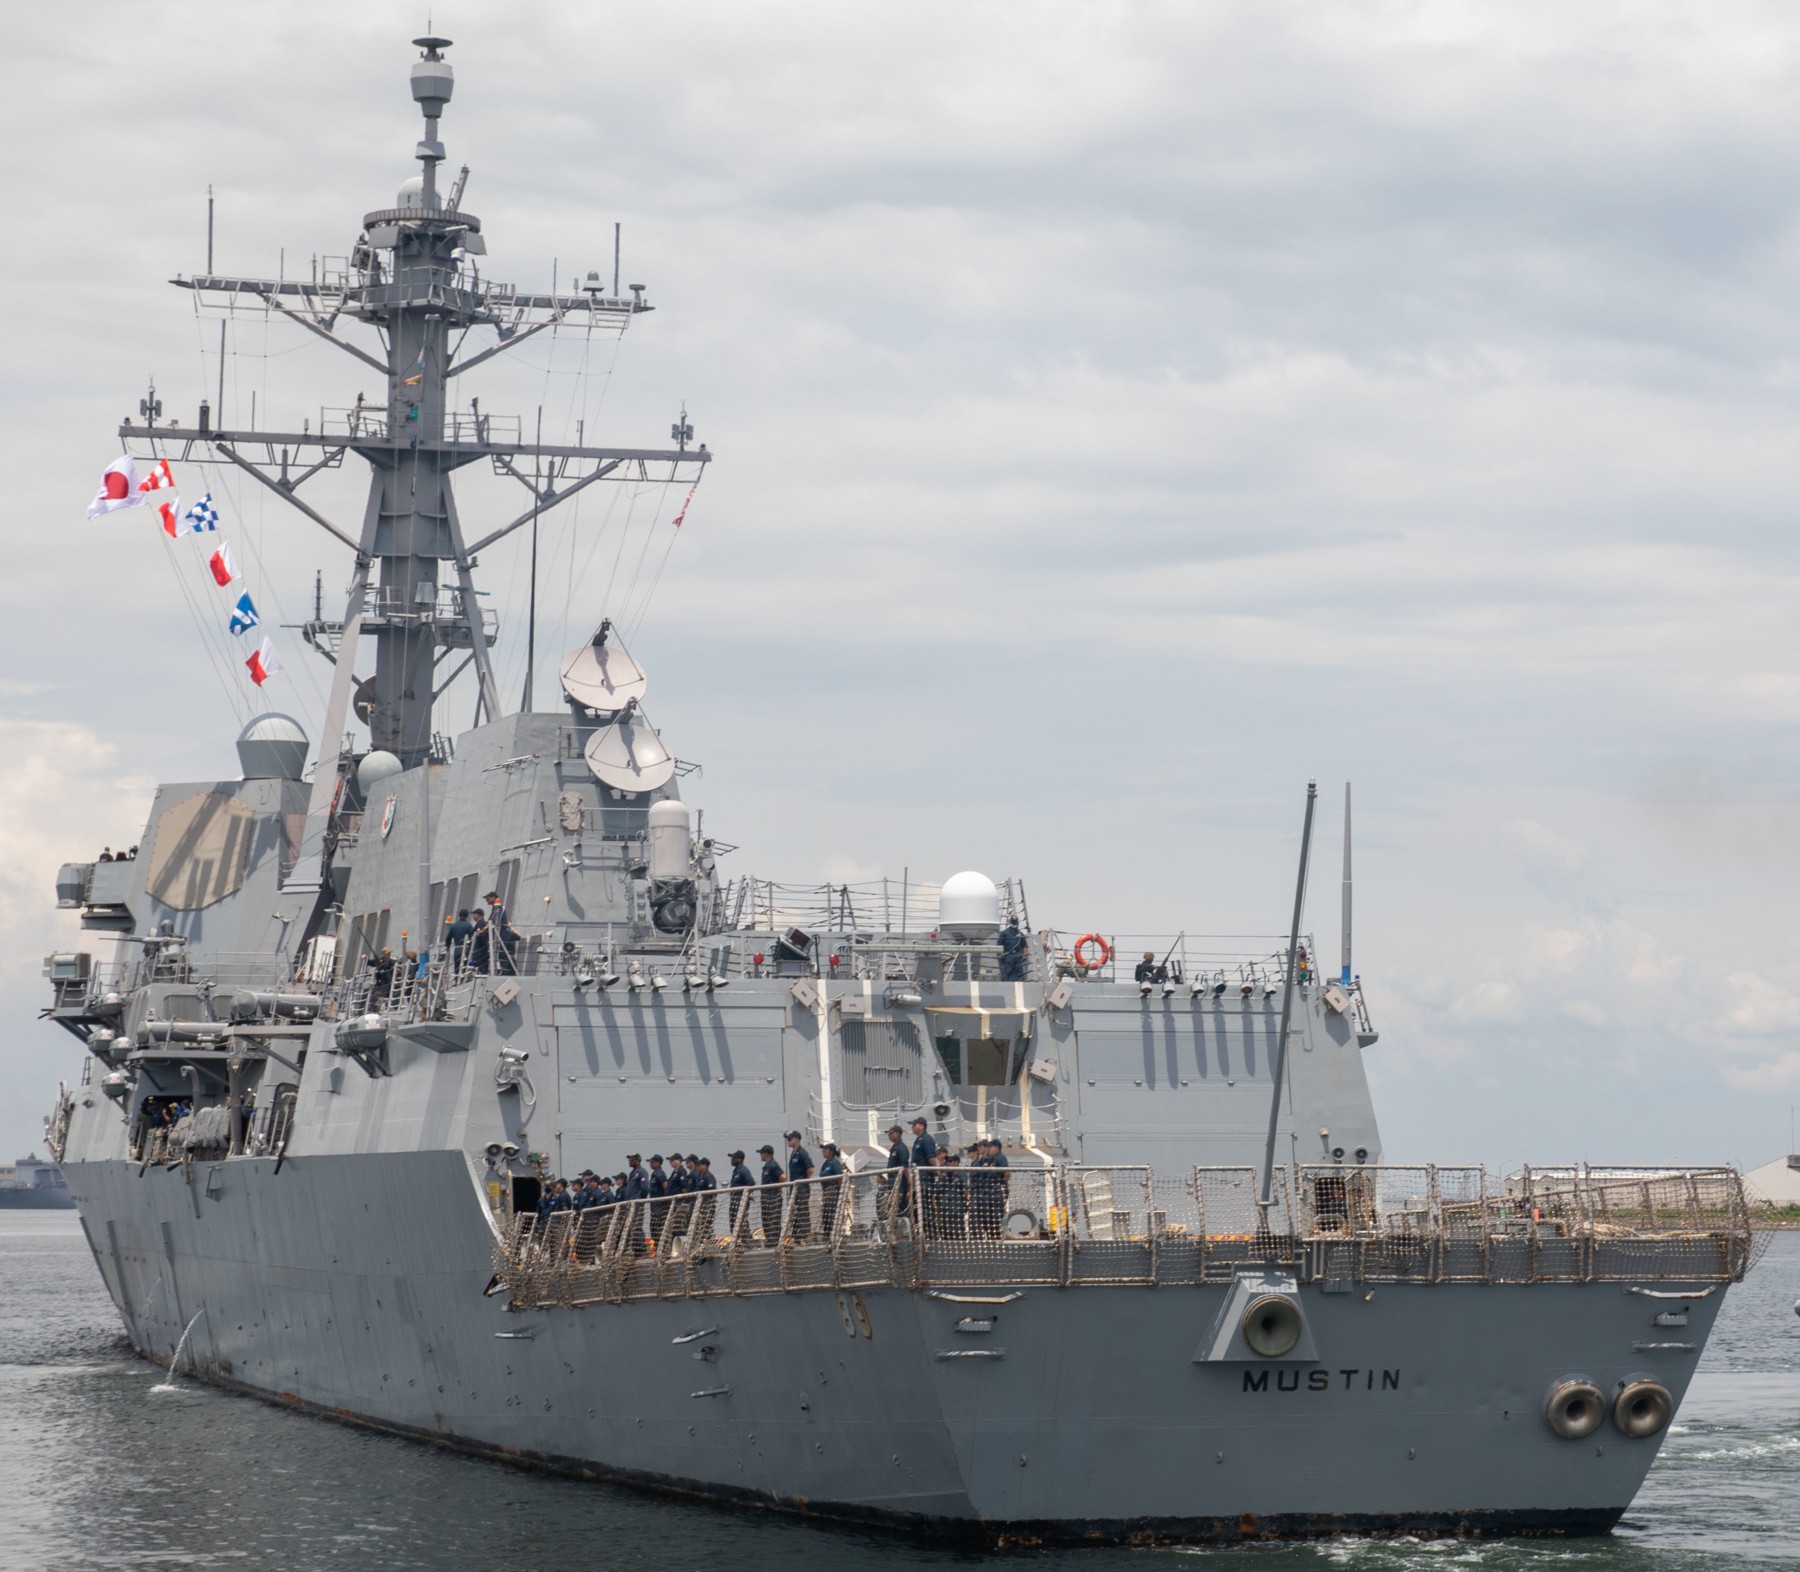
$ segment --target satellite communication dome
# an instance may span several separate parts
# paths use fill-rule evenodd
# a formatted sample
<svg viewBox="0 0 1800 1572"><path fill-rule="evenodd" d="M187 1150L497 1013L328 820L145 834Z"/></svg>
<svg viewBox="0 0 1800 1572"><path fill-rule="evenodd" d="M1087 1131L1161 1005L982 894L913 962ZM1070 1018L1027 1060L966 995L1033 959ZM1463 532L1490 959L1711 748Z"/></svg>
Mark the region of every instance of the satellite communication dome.
<svg viewBox="0 0 1800 1572"><path fill-rule="evenodd" d="M941 887L939 899L939 928L941 933L957 939L976 940L992 938L1000 928L999 892L995 882L977 871L964 871L951 876Z"/></svg>
<svg viewBox="0 0 1800 1572"><path fill-rule="evenodd" d="M308 738L300 723L285 714L272 712L253 717L241 732L236 744L244 779L301 780L308 753Z"/></svg>
<svg viewBox="0 0 1800 1572"><path fill-rule="evenodd" d="M423 176L415 176L402 183L397 195L395 206L400 209L416 209L422 207L423 195Z"/></svg>
<svg viewBox="0 0 1800 1572"><path fill-rule="evenodd" d="M383 782L401 773L404 767L401 760L394 754L385 750L373 750L362 758L357 767L357 781L366 798L371 793Z"/></svg>

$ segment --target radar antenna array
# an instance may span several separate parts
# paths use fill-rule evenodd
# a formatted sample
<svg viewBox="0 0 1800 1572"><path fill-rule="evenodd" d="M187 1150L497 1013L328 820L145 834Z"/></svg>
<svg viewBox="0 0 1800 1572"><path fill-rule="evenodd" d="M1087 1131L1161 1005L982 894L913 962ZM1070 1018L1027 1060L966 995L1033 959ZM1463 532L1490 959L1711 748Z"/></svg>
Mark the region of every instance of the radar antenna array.
<svg viewBox="0 0 1800 1572"><path fill-rule="evenodd" d="M602 783L617 790L634 793L653 791L670 781L675 772L676 762L633 700L615 722L596 732L583 751L590 770Z"/></svg>
<svg viewBox="0 0 1800 1572"><path fill-rule="evenodd" d="M572 702L601 714L615 714L642 700L647 689L647 675L613 634L610 621L604 621L591 642L570 653L561 666L560 679L563 692Z"/></svg>

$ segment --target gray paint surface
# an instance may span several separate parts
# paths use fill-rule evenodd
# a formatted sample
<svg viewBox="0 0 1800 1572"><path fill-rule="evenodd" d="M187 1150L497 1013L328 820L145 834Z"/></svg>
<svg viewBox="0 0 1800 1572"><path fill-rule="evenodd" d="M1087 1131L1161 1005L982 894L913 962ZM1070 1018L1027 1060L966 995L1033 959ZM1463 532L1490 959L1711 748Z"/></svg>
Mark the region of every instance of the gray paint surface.
<svg viewBox="0 0 1800 1572"><path fill-rule="evenodd" d="M1000 983L983 948L943 942L929 956L880 935L814 924L811 964L755 964L787 926L729 928L713 850L695 840L689 873L704 918L691 932L656 927L646 874L645 813L675 788L623 795L593 778L580 754L607 715L492 715L431 763L430 655L459 632L393 620L415 591L468 573L447 476L489 446L445 431L445 326L428 312L480 316L456 257L451 214L422 219L415 262L344 303L349 317L391 322L388 419L405 410L404 376L424 346L423 490L403 484L391 436L357 447L375 468L363 544L390 596L348 606L343 622L378 621L374 739L402 755L403 771L328 816L348 686L339 680L316 778L170 785L158 793L137 862L92 867L84 883L88 927L125 938L126 965L56 992L56 1016L93 1049L89 1077L59 1112L64 1167L99 1268L136 1348L168 1361L191 1324L186 1357L205 1378L350 1419L554 1466L853 1517L976 1524L993 1537L1204 1537L1279 1528L1604 1528L1630 1503L1657 1441L1562 1442L1540 1419L1547 1386L1576 1370L1606 1385L1648 1371L1680 1398L1721 1296L1694 1301L1686 1351L1641 1352L1646 1303L1613 1283L1385 1284L1367 1294L1298 1288L1319 1365L1263 1369L1193 1357L1230 1291L1225 1285L1027 1287L997 1310L986 1359L964 1358L956 1304L898 1287L857 1291L867 1334L834 1291L520 1310L489 1288L512 1184L539 1151L551 1170L620 1166L626 1150L752 1148L790 1126L855 1147L922 1110L952 1140L994 1130L1016 1165L1254 1166L1259 1160L1281 1007L1267 991L1142 993L1129 982L1059 976L1055 942L1035 944L1029 981ZM379 1001L380 1063L340 1050L338 1026L370 1010L352 961L331 978L297 981L307 945L383 913L390 944L424 931L421 829L434 882L509 883L527 976L448 980L440 996ZM1284 1162L1382 1153L1354 1022L1312 986L1298 989L1277 1127ZM230 1083L269 1099L282 1082L298 1089L278 1150L145 1162L132 1135L146 1098L192 1094L217 1107ZM188 885L209 898L179 909L147 895L149 870L194 794L216 793L249 815L241 883L196 866ZM930 1041L928 1009L1013 1011L1048 1077L984 1089L954 1085ZM877 1108L847 1097L842 1021L875 1015L914 1024L925 1047L915 1096ZM234 992L317 988L320 1018L296 1026L265 1009L231 1025ZM636 963L666 989L580 986L583 973ZM311 310L301 284L243 285L259 309L271 290ZM719 985L689 967L729 943L733 957ZM160 1040L171 1024L226 1033L225 1044ZM710 1361L681 1338L709 1326ZM599 474L604 450L565 450Z"/></svg>

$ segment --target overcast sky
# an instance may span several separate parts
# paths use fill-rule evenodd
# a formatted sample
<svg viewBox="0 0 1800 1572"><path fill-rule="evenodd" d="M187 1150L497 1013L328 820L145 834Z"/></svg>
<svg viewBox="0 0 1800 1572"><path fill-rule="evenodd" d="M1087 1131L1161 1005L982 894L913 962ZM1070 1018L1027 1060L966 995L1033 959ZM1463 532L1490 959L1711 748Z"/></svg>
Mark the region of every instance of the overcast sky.
<svg viewBox="0 0 1800 1572"><path fill-rule="evenodd" d="M1764 1161L1785 1148L1800 1089L1800 844L1795 831L1800 447L1800 16L1779 4L936 3L453 6L435 5L459 78L442 133L489 239L488 274L537 287L610 262L618 220L626 275L658 306L623 341L534 340L480 381L483 410L616 444L662 443L680 402L718 457L647 601L678 495L596 489L545 528L540 658L551 663L608 612L634 615L654 714L737 871L796 881L984 871L1023 878L1037 925L1128 932L1276 932L1287 917L1306 777L1325 800L1309 923L1335 956L1341 783L1357 789L1358 966L1382 1035L1367 1056L1391 1161ZM1 68L10 514L0 691L0 1005L14 1025L0 1069L0 1158L25 1149L78 1053L41 1023L40 956L75 939L50 913L55 865L137 839L151 783L234 773L231 739L252 704L193 558L138 515L89 524L83 508L152 372L169 414L188 415L219 377L217 326L165 280L203 268L206 187L216 188L218 270L292 276L350 248L363 212L392 204L418 132L405 81L422 6L90 3L14 14ZM365 369L290 327L248 319L227 341L225 417L288 428L373 388ZM285 621L306 614L315 570L341 595L346 556L307 522L198 466L254 587ZM278 630L286 670L269 692L318 736L327 670ZM483 562L504 628L517 629L527 578L516 540ZM521 506L491 477L463 493L473 532ZM362 476L311 482L316 505L354 525ZM509 697L523 684L522 641L508 637L499 668Z"/></svg>

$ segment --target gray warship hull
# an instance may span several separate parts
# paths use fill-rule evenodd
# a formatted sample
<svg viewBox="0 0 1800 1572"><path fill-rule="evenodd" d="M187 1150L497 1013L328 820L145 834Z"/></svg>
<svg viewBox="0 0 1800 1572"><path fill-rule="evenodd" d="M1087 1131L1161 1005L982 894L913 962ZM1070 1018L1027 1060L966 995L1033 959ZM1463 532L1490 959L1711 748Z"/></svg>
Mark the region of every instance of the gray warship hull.
<svg viewBox="0 0 1800 1572"><path fill-rule="evenodd" d="M648 681L608 619L560 665L564 710L534 711L535 643L520 713L501 706L476 559L597 481L687 498L662 529L670 544L712 456L681 411L667 449L525 440L525 422L484 408L463 373L544 333L620 332L651 305L590 270L575 288L540 294L483 276L483 224L437 183L453 77L443 38L422 38L412 72L421 172L303 278L179 277L199 307L309 330L384 382L287 430L237 430L204 402L185 426L149 391L89 515L124 523L145 487L247 475L355 552L342 618L327 618L320 587L302 635L334 668L317 752L292 716L259 714L236 740L240 775L160 786L132 856L63 865L56 901L117 950L50 955L51 1018L83 1044L83 1077L60 1097L47 1133L130 1339L145 1356L235 1391L493 1457L716 1499L1017 1543L1356 1532L1571 1533L1609 1528L1643 1481L1724 1296L1754 1254L1741 1183L1731 1170L1483 1170L1386 1165L1362 1057L1378 1040L1350 959L1347 789L1342 969L1327 979L1302 925L1315 789L1310 785L1287 942L1065 932L1032 923L1022 884L966 870L937 885L799 886L720 872L729 852L681 799L686 769L642 712ZM715 1158L784 1136L801 1148L762 1185L605 1205L558 1209L549 1181L674 1145ZM528 489L529 507L464 529L451 478L476 461ZM353 533L297 494L352 454L372 470L361 530ZM453 689L475 721L453 738L435 728ZM979 1140L970 1168L909 1164ZM662 567L624 609L638 627Z"/></svg>
<svg viewBox="0 0 1800 1572"><path fill-rule="evenodd" d="M75 1163L69 1170L100 1271L140 1352L168 1364L186 1332L182 1371L284 1404L495 1458L724 1501L1015 1543L1125 1539L1209 1540L1315 1533L1567 1534L1605 1531L1635 1495L1658 1445L1604 1431L1582 1444L1554 1436L1541 1419L1545 1390L1577 1366L1603 1384L1650 1370L1680 1399L1721 1298L1713 1282L1661 1282L1654 1302L1618 1283L1307 1285L1300 1298L1321 1359L1300 1364L1195 1363L1230 1285L1048 1287L999 1281L959 1295L871 1288L860 1293L870 1336L831 1292L663 1299L524 1312L489 1294L494 1237L459 1153L241 1160L220 1174L118 1163ZM989 1360L954 1357L971 1298L1004 1302ZM1646 1350L1654 1304L1681 1304L1685 1330Z"/></svg>
<svg viewBox="0 0 1800 1572"><path fill-rule="evenodd" d="M68 1210L74 1208L74 1202L64 1187L0 1187L0 1210Z"/></svg>

